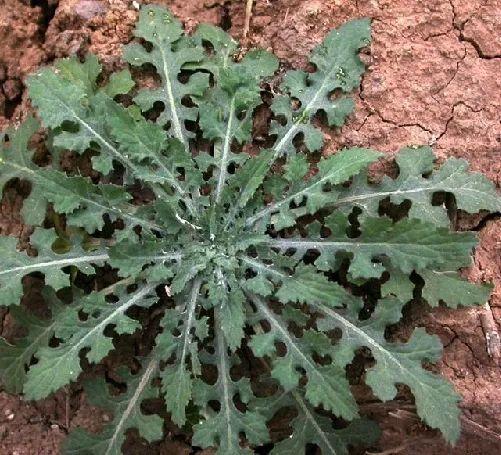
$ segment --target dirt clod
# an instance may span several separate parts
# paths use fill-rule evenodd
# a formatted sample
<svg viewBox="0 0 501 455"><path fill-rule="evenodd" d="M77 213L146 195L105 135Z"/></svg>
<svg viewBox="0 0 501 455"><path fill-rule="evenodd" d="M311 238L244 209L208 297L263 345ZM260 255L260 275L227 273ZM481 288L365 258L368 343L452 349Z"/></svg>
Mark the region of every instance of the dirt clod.
<svg viewBox="0 0 501 455"><path fill-rule="evenodd" d="M21 95L22 85L20 81L16 79L8 79L3 85L3 91L7 99L7 100L11 101L15 99Z"/></svg>

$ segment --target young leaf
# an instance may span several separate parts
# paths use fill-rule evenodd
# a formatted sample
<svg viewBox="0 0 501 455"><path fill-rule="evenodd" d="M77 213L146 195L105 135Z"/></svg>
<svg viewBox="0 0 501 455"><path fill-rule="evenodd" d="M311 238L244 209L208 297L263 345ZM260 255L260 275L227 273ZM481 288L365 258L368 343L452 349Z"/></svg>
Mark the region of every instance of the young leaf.
<svg viewBox="0 0 501 455"><path fill-rule="evenodd" d="M145 399L158 397L158 390L152 386L152 381L158 370L158 360L153 357L144 359L142 363L143 371L132 376L129 372L122 372L122 376L127 385L127 391L119 395L111 395L108 390L108 386L104 380L88 382L85 386L86 394L92 405L101 407L113 414L113 420L98 434L92 434L80 428L71 431L63 446L63 454L68 455L88 455L92 454L103 455L118 455L122 453L121 448L125 439L125 434L128 429L136 428L141 436L149 442L157 441L163 437L163 421L158 415L145 415L141 409L141 404Z"/></svg>
<svg viewBox="0 0 501 455"><path fill-rule="evenodd" d="M429 426L440 429L449 442L455 443L459 436L459 412L457 405L459 397L451 385L443 379L423 369L421 365L422 361L435 361L441 356L442 346L437 336L429 336L422 328L416 329L407 343L390 343L385 340L384 334L385 326L399 322L403 304L395 299L387 299L381 301L370 319L361 322L352 314L341 315L326 303L313 304L325 317L318 322L319 330L341 329L343 336L342 341L333 354L337 365L344 366L352 360L356 349L364 346L370 349L377 364L367 372L366 381L377 397L384 401L393 399L397 393L396 382L408 385L415 398L418 413Z"/></svg>
<svg viewBox="0 0 501 455"><path fill-rule="evenodd" d="M218 371L218 379L215 385L211 386L201 381L197 381L195 392L195 402L202 407L207 407L209 400L217 400L220 404L219 412L212 411L207 419L194 426L193 443L204 448L216 445L216 440L220 449L216 452L220 455L232 454L251 454L251 451L240 446L240 433L244 433L248 441L253 444L260 444L268 441L268 433L264 418L255 412L249 411L243 413L236 407L234 399L237 394L244 403L249 401L252 395L249 383L243 379L237 382L233 381L230 375L230 360L223 334L219 331L216 336L216 364Z"/></svg>
<svg viewBox="0 0 501 455"><path fill-rule="evenodd" d="M85 273L93 274L93 265L100 265L110 257L105 250L85 251L81 247L76 247L68 253L55 253L52 247L58 237L54 230L38 228L32 235L30 239L31 245L37 248L38 254L34 257L30 257L24 252L19 252L16 247L17 243L16 239L12 237L0 237L0 253L3 259L0 269L0 289L2 293L2 305L17 305L23 293L22 278L27 275L34 272L40 272L44 274L46 283L57 290L70 285L70 276L62 270L66 267L73 266Z"/></svg>
<svg viewBox="0 0 501 455"><path fill-rule="evenodd" d="M364 66L358 55L359 50L370 43L370 22L366 18L349 22L337 29L332 30L321 44L313 50L310 60L316 67L315 73L308 73L301 71L291 71L286 74L281 89L288 94L275 98L272 108L275 114L285 119L285 126L277 121L273 122L271 132L277 135L277 139L273 149L276 156L295 152L294 139L300 132L304 135L304 143L310 151L318 150L323 144L322 133L312 125L312 120L319 111L325 111L329 125L341 126L344 122L346 117L353 109L354 103L350 98L342 97L331 101L331 94L336 90L349 92L359 85ZM294 111L292 100L299 100L299 108Z"/></svg>
<svg viewBox="0 0 501 455"><path fill-rule="evenodd" d="M149 52L137 42L129 45L125 48L124 59L132 65L137 66L149 63L155 67L162 81L161 86L155 89L142 89L133 100L145 111L151 110L156 102L163 102L164 110L156 121L160 125L168 124L173 136L181 142L187 148L190 135L186 128L186 120L196 121L197 115L197 109L192 107L186 107L181 102L184 97L201 96L208 84L208 75L204 73L196 73L190 77L186 83L182 83L178 80L182 67L188 63L201 61L203 57L203 48L190 46L183 34L181 23L168 11L158 6L150 5L143 7L134 33L137 37L142 38L154 47Z"/></svg>
<svg viewBox="0 0 501 455"><path fill-rule="evenodd" d="M106 304L104 293L93 293L86 297L77 305L69 307L58 316L59 322L55 331L55 336L63 341L56 348L44 347L38 350L36 354L38 361L28 372L24 390L27 399L41 399L77 378L82 370L80 360L80 351L85 348L89 348L85 356L89 362L96 363L102 360L113 348L112 340L104 334L104 330L111 324L115 325L115 330L117 334L132 333L140 327L138 322L125 315L126 311L134 305L147 307L155 303L156 299L148 296L154 289L154 285L147 285L132 294L123 296L117 304ZM84 320L80 319L80 310L89 316Z"/></svg>
<svg viewBox="0 0 501 455"><path fill-rule="evenodd" d="M409 213L409 217L433 223L439 226L448 226L449 222L446 210L441 206L432 205L432 198L434 194L442 192L454 194L457 208L470 213L476 213L482 210L497 211L501 210L501 202L492 183L484 176L479 173L467 173L468 165L466 161L453 158L448 159L435 171L433 165L434 155L430 147L403 148L395 158L399 168L399 176L395 179L386 177L378 184L368 184L366 175L362 174L353 182L349 189L341 189L332 204L348 213L354 205L361 208L363 212L371 216L377 216L380 201L389 197L391 202L398 204L409 199L412 203Z"/></svg>
<svg viewBox="0 0 501 455"><path fill-rule="evenodd" d="M245 155L234 154L231 150L232 141L242 143L250 139L251 134L253 110L261 101L259 83L262 77L272 75L278 67L278 63L275 57L263 51L249 52L239 63L233 62L231 58L225 59L221 62L221 66L213 68L219 75L219 80L206 94L200 105L200 125L205 137L215 142L214 164L216 168L216 184L214 197L217 204L220 200L225 183L230 176L228 169L232 163L245 161ZM255 72L255 68L260 68L259 72Z"/></svg>
<svg viewBox="0 0 501 455"><path fill-rule="evenodd" d="M48 345L55 332L57 327L60 322L59 315L63 309L51 288L47 287L43 292L45 299L50 305L50 309L52 314L50 319L40 319L29 312L19 307L11 307L9 310L15 321L27 331L27 336L16 340L14 344L9 343L4 339L0 337L0 375L1 383L9 393L21 393L26 379L26 368L29 367L32 358L40 348Z"/></svg>

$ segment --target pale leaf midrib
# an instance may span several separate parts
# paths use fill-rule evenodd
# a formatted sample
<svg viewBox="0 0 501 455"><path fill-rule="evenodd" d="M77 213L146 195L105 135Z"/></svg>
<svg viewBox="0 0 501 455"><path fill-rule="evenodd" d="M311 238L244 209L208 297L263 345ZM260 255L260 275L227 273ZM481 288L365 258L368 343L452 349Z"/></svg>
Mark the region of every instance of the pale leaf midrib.
<svg viewBox="0 0 501 455"><path fill-rule="evenodd" d="M28 273L27 270L33 270L37 271L41 269L48 268L58 267L59 268L71 265L89 262L101 261L109 259L109 255L106 253L102 254L91 255L81 256L77 256L49 261L40 262L28 265L19 266L15 267L5 270L0 270L0 275L6 275L11 273L24 272Z"/></svg>
<svg viewBox="0 0 501 455"><path fill-rule="evenodd" d="M90 125L90 124L77 114L73 108L64 101L52 90L50 86L44 86L48 89L51 90L54 97L70 114L75 120L79 123L96 138L98 142L106 148L114 155L117 160L121 162L126 166L133 170L137 175L141 174L138 167L130 160L122 154Z"/></svg>
<svg viewBox="0 0 501 455"><path fill-rule="evenodd" d="M298 128L298 126L302 121L301 117L294 122L292 124L289 129L278 143L272 149L274 152L273 157L270 161L269 166L271 167L274 161L278 158L281 153L283 148L290 138L295 132ZM333 65L331 70L327 72L319 88L314 95L310 101L302 111L308 113L311 108L316 102L321 93L325 88L327 82L331 77L337 65ZM261 217L252 220L251 224ZM248 221L246 221L246 225L249 225Z"/></svg>
<svg viewBox="0 0 501 455"><path fill-rule="evenodd" d="M154 357L148 364L142 377L135 391L115 428L106 450L105 455L112 453L111 451L115 449L115 442L125 423L129 417L136 404L144 390L148 385L149 381L156 370L158 366L158 362Z"/></svg>
<svg viewBox="0 0 501 455"><path fill-rule="evenodd" d="M313 182L310 185L287 196L281 200L266 207L256 214L246 220L246 225L249 226L266 215L275 211L285 204L290 202L296 198L306 194L316 187L321 185L333 179L338 174L342 173L345 169L353 166L356 161L352 160L344 165L333 169L324 176ZM362 157L358 162L362 163L366 163L366 158Z"/></svg>
<svg viewBox="0 0 501 455"><path fill-rule="evenodd" d="M200 278L196 278L193 285L189 302L187 309L188 316L184 328L183 341L181 349L181 354L179 357L179 367L185 369L185 361L188 348L188 345L191 340L191 336L190 332L193 325L193 320L197 304L200 289L202 282ZM182 381L178 381L177 388L177 396L180 397L180 389L182 385Z"/></svg>
<svg viewBox="0 0 501 455"><path fill-rule="evenodd" d="M322 304L318 303L313 303L319 310L329 317L334 319L343 326L346 331L349 331L355 334L364 342L361 344L367 347L372 351L378 352L383 356L390 360L393 365L405 374L410 376L420 385L425 388L432 388L432 387L419 379L412 370L405 366L399 359L394 356L392 352L386 349L373 338L364 331L339 314ZM413 354L418 351L412 351Z"/></svg>
<svg viewBox="0 0 501 455"><path fill-rule="evenodd" d="M383 191L377 191L369 193L358 194L353 196L349 196L340 198L331 204L331 206L336 206L361 200L377 198L396 195L396 196L401 195L432 192L447 192L451 193L464 192L478 193L480 197L485 197L486 195L484 191L478 190L472 188L444 186L436 184L418 188L403 190L399 189Z"/></svg>
<svg viewBox="0 0 501 455"><path fill-rule="evenodd" d="M289 278L286 274L276 269L271 265L266 264L249 257L245 256L240 256L241 260L246 263L250 266L262 271L264 273L268 273L276 276L282 279Z"/></svg>
<svg viewBox="0 0 501 455"><path fill-rule="evenodd" d="M230 103L227 126L224 138L221 159L219 166L218 180L215 192L215 204L219 203L224 184L226 179L228 163L228 159L230 151L231 141L231 135L233 127L234 116L235 106L235 96L233 96Z"/></svg>
<svg viewBox="0 0 501 455"><path fill-rule="evenodd" d="M302 123L302 117L295 121L276 146L273 147L274 152L275 150L274 157L275 159L279 156L284 146L287 142L291 136L297 129L298 125ZM316 92L313 97L307 105L303 110L303 112L308 112L317 100L321 93L324 89L327 81L331 76L334 71L335 65L333 65L331 71L327 72L325 77L322 82L319 89Z"/></svg>
<svg viewBox="0 0 501 455"><path fill-rule="evenodd" d="M109 206L105 206L94 200L86 197L74 192L71 192L81 201L99 208L108 212L117 214L117 215L135 222L140 225L163 232L165 230L154 223L148 221L127 213L125 209L132 209L135 207L130 205L124 207L124 210ZM40 178L51 184L56 185L66 192L71 190L70 188L62 187L54 181L49 179L44 176L44 170L42 169L38 172L27 167L20 166L12 162L8 162L7 164L24 173L31 175L36 179Z"/></svg>
<svg viewBox="0 0 501 455"><path fill-rule="evenodd" d="M219 355L219 359L221 384L223 391L223 403L225 420L227 425L226 437L228 450L232 448L233 444L232 431L231 411L230 407L231 405L230 401L227 371L227 367L226 363L227 359L226 345L224 341L224 336L220 328L217 334L217 346ZM216 319L220 322L220 316Z"/></svg>
<svg viewBox="0 0 501 455"><path fill-rule="evenodd" d="M162 68L167 95L167 100L171 114L174 132L174 136L184 144L186 150L188 146L186 139L183 134L180 122L175 104L175 99L173 93L169 70L167 57L161 43L157 43L157 46L160 51L162 58Z"/></svg>
<svg viewBox="0 0 501 455"><path fill-rule="evenodd" d="M327 382L322 374L318 371L316 367L313 363L308 357L304 355L300 348L298 347L296 342L291 338L287 330L282 327L282 326L275 316L267 309L265 304L261 300L257 298L253 298L253 300L256 305L273 327L280 332L287 346L290 346L303 361L303 366L307 366L308 370L307 371L308 374L314 374L320 378L322 383L326 384Z"/></svg>
<svg viewBox="0 0 501 455"><path fill-rule="evenodd" d="M325 433L315 419L306 405L304 401L301 397L294 389L291 393L305 415L307 420L309 420L311 424L321 439L322 439L332 455L337 455L337 453L331 444L328 438Z"/></svg>
<svg viewBox="0 0 501 455"><path fill-rule="evenodd" d="M95 332L105 328L117 315L122 314L126 311L143 297L153 290L157 286L153 284L149 284L131 296L129 300L127 300L123 303L112 307L113 311L101 321L93 327L74 345L70 349L66 354L67 355L72 352L80 349L80 346L82 346L88 338L92 336Z"/></svg>
<svg viewBox="0 0 501 455"><path fill-rule="evenodd" d="M448 242L432 243L388 242L367 242L316 240L288 239L270 239L268 245L282 249L287 248L316 249L320 251L327 249L339 247L340 248L347 248L356 249L369 248L374 246L378 246L387 248L398 247L417 247L425 249L434 249L438 246L456 245L458 244L457 240L452 239Z"/></svg>
<svg viewBox="0 0 501 455"><path fill-rule="evenodd" d="M62 99L53 91L50 86L43 86L52 92L52 94L57 101L70 113L70 115L88 131L118 159L122 162L127 164L131 169L138 170L133 163L125 157L103 137L87 122L81 117L77 113L73 108Z"/></svg>

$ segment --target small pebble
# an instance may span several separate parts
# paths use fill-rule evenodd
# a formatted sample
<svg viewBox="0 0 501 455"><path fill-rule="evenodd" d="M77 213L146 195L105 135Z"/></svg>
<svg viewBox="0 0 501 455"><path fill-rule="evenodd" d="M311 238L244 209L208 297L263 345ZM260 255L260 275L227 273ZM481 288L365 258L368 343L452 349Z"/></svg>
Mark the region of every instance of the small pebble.
<svg viewBox="0 0 501 455"><path fill-rule="evenodd" d="M92 0L82 0L74 6L74 10L75 14L85 20L89 20L96 16L104 13L105 9L104 5L100 1Z"/></svg>
<svg viewBox="0 0 501 455"><path fill-rule="evenodd" d="M3 90L5 95L7 99L11 101L15 99L21 94L21 90L22 86L20 81L16 79L8 79L3 85Z"/></svg>

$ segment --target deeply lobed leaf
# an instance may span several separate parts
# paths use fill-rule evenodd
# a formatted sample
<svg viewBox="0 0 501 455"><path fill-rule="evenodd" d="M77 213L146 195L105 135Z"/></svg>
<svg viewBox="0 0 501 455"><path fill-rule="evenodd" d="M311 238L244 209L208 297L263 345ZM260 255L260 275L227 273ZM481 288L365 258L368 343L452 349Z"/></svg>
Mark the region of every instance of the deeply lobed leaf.
<svg viewBox="0 0 501 455"><path fill-rule="evenodd" d="M79 428L70 433L63 446L64 452L68 454L80 454L117 455L123 452L121 448L126 436L126 431L133 428L137 429L140 435L149 442L157 441L163 437L163 421L158 415L145 415L140 408L142 401L158 396L158 390L152 385L152 381L158 371L158 360L153 357L142 360L143 372L133 375L126 371L121 373L127 385L127 391L117 396L111 395L108 390L108 386L104 380L85 383L85 390L91 404L101 407L113 414L113 420L104 428L102 432L96 435Z"/></svg>

